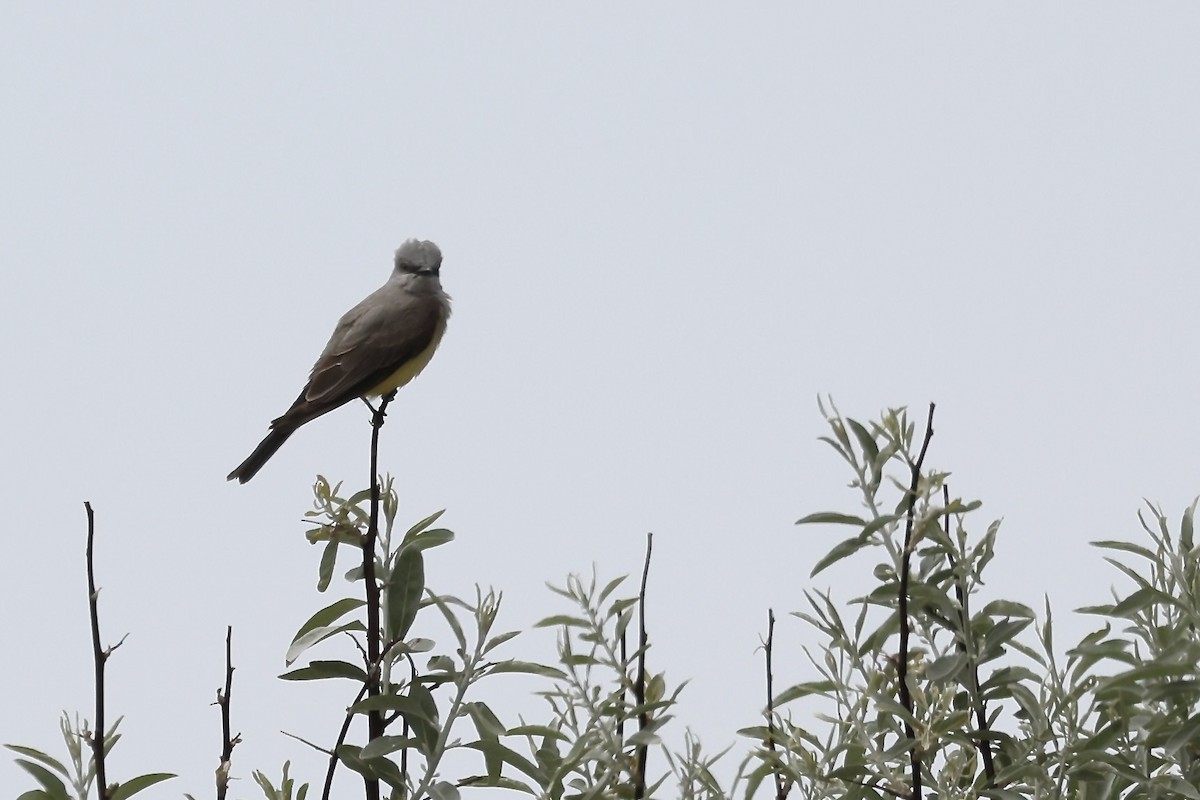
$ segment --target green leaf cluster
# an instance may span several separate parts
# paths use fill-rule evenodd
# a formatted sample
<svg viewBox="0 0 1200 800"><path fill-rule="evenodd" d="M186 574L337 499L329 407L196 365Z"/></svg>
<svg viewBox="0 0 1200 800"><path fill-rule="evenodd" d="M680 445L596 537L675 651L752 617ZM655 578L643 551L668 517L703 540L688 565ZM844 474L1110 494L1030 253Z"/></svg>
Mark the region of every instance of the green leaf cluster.
<svg viewBox="0 0 1200 800"><path fill-rule="evenodd" d="M336 768L379 781L393 800L453 800L474 789L500 789L547 800L645 796L711 800L764 795L810 800L911 797L918 773L925 798L1200 800L1200 547L1194 540L1194 503L1175 525L1153 504L1142 515L1140 540L1094 542L1123 581L1105 602L1077 610L1100 625L1067 647L1057 642L1049 597L1036 609L1006 587L984 584L999 541L1000 521L980 519L981 502L951 495L951 473L923 467L925 447L905 409L890 409L870 423L844 418L830 400L821 404L831 433L822 438L849 470L854 507L810 513L796 522L812 538L833 527L845 532L814 564L811 577L854 564L865 577L848 598L815 588L800 591L802 606L791 615L819 635L803 667L766 665L782 678L766 709L750 710L739 740L744 749L729 781L719 762L730 749L711 754L688 729L677 733L676 706L687 682L671 682L640 633L643 597L622 591L626 579L572 576L549 589L564 606L536 624L558 633L553 663L501 655L519 633L497 627L503 594L478 587L470 600L436 592L429 584L432 551L455 540L436 513L397 529L399 501L390 477L381 486L377 547L370 562L380 595L378 658L368 658L366 601L349 595L327 601L298 627L285 656L288 681L330 680L347 689L346 717L340 733L313 747ZM346 495L322 477L316 483L307 539L321 548L316 588L328 593L347 546L355 559L343 576L356 592L365 578L363 552L372 515L370 489ZM87 724L62 717L67 764L32 748L8 745L37 785L20 800L82 800L96 789ZM509 692L511 675L525 676L542 705L504 721L488 699ZM311 788L290 778L288 763L277 785L258 771L253 780L268 800L306 800ZM110 787L109 797L121 800L172 776L155 772ZM450 753L465 754L478 768L458 778L445 775ZM361 737L368 715L383 720L383 735ZM119 741L115 723L105 736L106 751ZM732 677L750 686L761 677Z"/></svg>

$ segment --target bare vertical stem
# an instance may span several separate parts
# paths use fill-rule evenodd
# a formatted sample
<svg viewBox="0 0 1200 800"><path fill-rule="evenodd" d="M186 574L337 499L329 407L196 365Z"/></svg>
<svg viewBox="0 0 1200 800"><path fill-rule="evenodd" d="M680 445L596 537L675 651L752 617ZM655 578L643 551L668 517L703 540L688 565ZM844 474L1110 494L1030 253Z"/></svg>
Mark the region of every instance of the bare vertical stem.
<svg viewBox="0 0 1200 800"><path fill-rule="evenodd" d="M620 661L622 665L628 664L627 655L627 634L626 630L622 629L619 641L620 653ZM624 744L625 722L625 717L623 715L618 718L617 725L617 742L619 751L623 751ZM623 701L628 697L628 689L622 692Z"/></svg>
<svg viewBox="0 0 1200 800"><path fill-rule="evenodd" d="M222 750L217 775L217 800L226 800L233 748L240 742L240 735L231 736L231 712L230 707L234 667L232 663L232 627L228 625L225 646L225 682L223 690L218 690L217 702L221 713L222 735Z"/></svg>
<svg viewBox="0 0 1200 800"><path fill-rule="evenodd" d="M339 760L337 752L344 743L353 720L354 714L348 711L345 716L336 741L332 749L328 751L330 758L320 800L330 800L333 780ZM353 701L348 708L360 702L369 689L369 679L359 689Z"/></svg>
<svg viewBox="0 0 1200 800"><path fill-rule="evenodd" d="M766 687L767 702L766 709L768 733L767 743L772 754L777 753L776 734L774 723L773 660L773 642L775 623L775 617L772 609L768 609L768 631L764 646L765 655ZM788 783L777 764L772 770L776 791L776 800L786 800L790 791Z"/></svg>
<svg viewBox="0 0 1200 800"><path fill-rule="evenodd" d="M646 729L650 722L649 712L645 709L646 697L646 658L648 639L645 622L645 605L648 576L652 552L653 534L648 532L646 551L639 592L639 642L637 676L634 688L636 705L640 708L638 716L638 728L640 732ZM640 744L636 750L636 766L634 790L634 797L640 800L645 797L648 750L647 744Z"/></svg>
<svg viewBox="0 0 1200 800"><path fill-rule="evenodd" d="M91 743L99 800L108 800L109 796L107 781L105 758L105 665L109 654L102 646L99 626L98 609L98 591L95 584L94 571L94 513L90 503L85 501L88 528L86 551L86 560L89 600L89 609L93 651L94 672L95 710L94 730Z"/></svg>
<svg viewBox="0 0 1200 800"><path fill-rule="evenodd" d="M393 390L382 397L378 409L373 409L370 457L370 480L371 494L369 528L363 542L363 573L366 590L367 618L367 657L369 669L367 680L367 697L374 697L380 695L379 676L379 662L382 637L380 619L380 589L375 568L379 521L380 491L378 475L378 445L380 430L385 421L387 407L397 393ZM368 742L376 740L383 735L385 727L382 711L373 710L368 713ZM378 779L365 778L366 800L380 800L380 788Z"/></svg>
<svg viewBox="0 0 1200 800"><path fill-rule="evenodd" d="M334 777L339 760L337 753L344 744L355 715L351 708L361 702L368 691L371 684L370 675L378 674L380 667L380 662L397 642L391 642L381 652L380 661L367 666L368 679L360 686L354 699L347 707L347 711L335 743L331 749L323 752L328 752L330 758L320 800L329 800ZM407 769L407 762L405 759L402 769L406 775ZM408 728L406 723L405 730L407 735ZM407 747L404 752L407 753Z"/></svg>
<svg viewBox="0 0 1200 800"><path fill-rule="evenodd" d="M910 716L905 722L905 733L911 743L910 754L911 778L912 785L910 797L914 800L922 800L922 755L911 719L915 719L914 706L908 683L909 641L911 629L908 607L911 560L913 544L915 509L921 471L928 447L933 434L933 418L936 404L930 402L926 428L923 443L916 461L911 463L911 480L908 496L905 532L905 544L902 556L899 584L898 612L900 625L897 670L900 702Z"/></svg>

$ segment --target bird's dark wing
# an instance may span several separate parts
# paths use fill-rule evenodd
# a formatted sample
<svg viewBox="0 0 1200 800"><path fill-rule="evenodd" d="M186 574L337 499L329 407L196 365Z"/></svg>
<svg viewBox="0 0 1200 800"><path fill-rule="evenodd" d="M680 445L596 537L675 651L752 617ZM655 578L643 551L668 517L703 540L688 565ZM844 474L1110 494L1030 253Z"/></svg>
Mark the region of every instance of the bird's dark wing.
<svg viewBox="0 0 1200 800"><path fill-rule="evenodd" d="M410 295L398 286L385 285L345 315L312 369L308 383L287 412L272 422L272 427L296 427L364 395L429 347L445 315L444 305L436 295ZM403 303L402 313L396 310Z"/></svg>

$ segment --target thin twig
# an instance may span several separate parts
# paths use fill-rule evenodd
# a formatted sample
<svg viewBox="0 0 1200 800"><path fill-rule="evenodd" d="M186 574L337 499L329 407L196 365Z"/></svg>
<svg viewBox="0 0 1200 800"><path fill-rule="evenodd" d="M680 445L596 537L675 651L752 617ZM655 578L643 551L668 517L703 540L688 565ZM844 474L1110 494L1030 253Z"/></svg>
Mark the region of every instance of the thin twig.
<svg viewBox="0 0 1200 800"><path fill-rule="evenodd" d="M370 454L370 481L371 493L370 516L368 531L363 543L363 572L366 589L367 613L367 649L369 662L374 665L378 664L380 656L381 633L380 614L380 589L376 576L375 565L379 523L380 488L378 478L378 445L380 430L385 421L387 407L397 392L393 390L382 397L378 409L372 409L372 432ZM382 712L378 710L368 712L368 743L382 736L385 728ZM367 800L380 800L380 789L378 779L365 778ZM377 672L372 669L366 685L368 697L379 696L380 690Z"/></svg>
<svg viewBox="0 0 1200 800"><path fill-rule="evenodd" d="M109 794L107 782L105 758L105 664L109 654L101 645L98 612L98 591L95 584L93 551L94 537L94 514L90 502L85 501L88 529L87 536L86 557L90 621L93 650L94 673L95 709L94 731L91 742L99 800L108 800Z"/></svg>
<svg viewBox="0 0 1200 800"><path fill-rule="evenodd" d="M625 627L622 627L619 640L620 656L620 663L625 666L628 663L627 658L627 631ZM619 715L617 722L617 746L618 752L623 752L624 745L625 719L624 715ZM628 689L622 691L622 701L624 702L628 697Z"/></svg>
<svg viewBox="0 0 1200 800"><path fill-rule="evenodd" d="M284 730L280 730L281 734L300 742L311 748L327 755L332 755L330 751L302 737Z"/></svg>
<svg viewBox="0 0 1200 800"><path fill-rule="evenodd" d="M232 627L228 625L225 646L225 682L223 691L218 689L217 702L221 712L222 734L222 750L217 775L217 800L226 800L233 748L240 742L240 734L231 737L231 721L230 706L232 691L233 672L231 639L232 635Z"/></svg>
<svg viewBox="0 0 1200 800"><path fill-rule="evenodd" d="M649 714L645 707L646 699L646 656L648 640L645 622L645 603L648 575L652 552L653 534L648 532L646 551L639 593L639 641L637 679L634 687L636 704L639 708L638 723L639 732L644 731L650 724ZM634 797L638 800L645 797L648 750L648 745L640 744L635 751L636 765L634 792Z"/></svg>
<svg viewBox="0 0 1200 800"><path fill-rule="evenodd" d="M986 709L986 701L980 692L979 667L974 652L968 652L966 637L970 636L970 625L969 596L964 587L965 575L955 576L955 590L959 608L961 635L958 645L960 651L970 659L969 672L971 683L970 690L977 722L979 736L976 744L981 757L988 787L994 787L996 776L992 753L988 736L989 726ZM948 513L943 520L943 528L947 541L950 537L950 522ZM948 508L950 503L948 484L943 484L943 505ZM948 559L952 569L956 566L953 552L949 552Z"/></svg>
<svg viewBox="0 0 1200 800"><path fill-rule="evenodd" d="M329 752L330 757L322 793L321 800L329 800L334 776L339 760L338 751L344 743L354 716L352 712L347 711L335 745ZM351 704L351 707L362 701L371 686L369 678L360 688ZM376 791L379 785L376 781Z"/></svg>
<svg viewBox="0 0 1200 800"><path fill-rule="evenodd" d="M768 726L768 734L767 743L772 754L776 754L776 733L774 724L773 675L773 641L775 622L774 609L768 609L768 633L764 645L765 659L767 704L766 711ZM776 791L776 800L786 800L790 792L790 782L784 776L777 763L772 770Z"/></svg>
<svg viewBox="0 0 1200 800"><path fill-rule="evenodd" d="M339 760L338 751L344 743L355 714L352 710L348 710L346 714L337 739L333 747L328 751L306 742L315 748L331 755L321 797L321 800L329 800L334 776ZM375 662L369 665L367 677L348 709L352 709L356 705L362 701L377 678L382 661L399 641L391 641L383 649Z"/></svg>
<svg viewBox="0 0 1200 800"><path fill-rule="evenodd" d="M911 741L910 758L912 789L911 796L914 800L922 800L922 757L912 722L915 717L913 699L907 682L909 653L910 621L908 611L911 558L914 546L913 537L916 500L921 471L928 447L933 434L933 418L936 404L930 402L924 440L917 459L911 466L911 480L908 497L905 533L905 544L902 557L899 586L898 610L900 627L897 666L900 703L909 714L904 724L906 736Z"/></svg>

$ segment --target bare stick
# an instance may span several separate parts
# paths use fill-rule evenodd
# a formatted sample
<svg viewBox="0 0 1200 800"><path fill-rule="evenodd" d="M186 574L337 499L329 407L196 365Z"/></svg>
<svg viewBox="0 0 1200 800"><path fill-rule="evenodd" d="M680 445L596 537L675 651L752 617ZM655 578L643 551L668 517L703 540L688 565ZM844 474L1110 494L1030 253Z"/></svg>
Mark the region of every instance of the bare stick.
<svg viewBox="0 0 1200 800"><path fill-rule="evenodd" d="M94 730L91 743L97 783L99 800L108 800L109 796L107 781L105 759L105 665L109 654L101 645L97 603L98 597L94 576L94 514L90 502L84 502L88 525L86 553L90 622L92 638L94 668L95 714Z"/></svg>
<svg viewBox="0 0 1200 800"><path fill-rule="evenodd" d="M645 602L649 568L652 552L653 534L648 532L646 552L639 593L639 643L637 677L634 687L636 705L641 709L638 718L638 728L640 732L646 729L650 722L649 714L645 708L646 696L646 654L648 640L645 623ZM634 795L638 800L645 797L648 751L648 745L642 744L636 748L636 765Z"/></svg>
<svg viewBox="0 0 1200 800"><path fill-rule="evenodd" d="M228 625L225 646L225 682L223 690L218 690L217 703L221 712L222 734L222 748L219 766L217 772L217 800L226 800L229 777L231 769L231 758L234 747L240 742L240 734L231 737L231 721L230 706L234 668L232 664L231 647L232 627Z"/></svg>
<svg viewBox="0 0 1200 800"><path fill-rule="evenodd" d="M369 528L363 543L363 574L366 587L367 615L367 652L369 664L377 667L380 658L381 636L380 611L380 588L376 578L375 563L379 524L380 490L378 476L378 444L380 430L385 421L387 407L397 393L393 390L382 397L378 409L372 409L372 431L370 455L370 478L371 496ZM385 727L382 712L378 710L368 712L368 743L382 737ZM377 668L368 673L367 697L379 696L380 690ZM367 800L380 800L379 780L371 778L365 778Z"/></svg>
<svg viewBox="0 0 1200 800"><path fill-rule="evenodd" d="M329 752L330 758L321 797L322 800L329 800L334 776L339 761L338 750L344 743L353 719L353 713L347 712L335 744ZM369 679L359 689L351 706L360 702L367 693L370 685ZM378 791L378 783L376 782L376 791Z"/></svg>
<svg viewBox="0 0 1200 800"><path fill-rule="evenodd" d="M353 711L347 711L337 739L331 750L327 751L330 757L322 793L321 800L329 800L334 776L339 760L337 752L344 743L354 716ZM360 688L349 707L356 705L366 696L378 673L382 659L398 642L392 641L382 651L377 661L369 665L367 679ZM375 786L378 790L378 781ZM311 745L320 750L321 748Z"/></svg>
<svg viewBox="0 0 1200 800"><path fill-rule="evenodd" d="M920 800L922 796L922 754L919 749L911 719L915 718L913 701L907 682L909 654L910 621L908 612L910 572L916 499L921 471L925 457L933 432L934 403L930 403L924 439L917 460L911 464L911 481L908 495L905 542L902 558L899 587L898 610L900 627L897 669L900 702L910 716L905 721L905 733L911 743L910 758L912 787L910 796L916 800Z"/></svg>
<svg viewBox="0 0 1200 800"><path fill-rule="evenodd" d="M617 742L618 752L623 751L623 747L625 728L625 720L624 715L620 715L617 721ZM621 632L619 643L620 649L620 660L622 665L627 664L627 631L623 628ZM628 690L623 690L622 695L623 702L628 696Z"/></svg>
<svg viewBox="0 0 1200 800"><path fill-rule="evenodd" d="M766 713L768 725L768 746L772 754L776 754L776 733L774 723L773 690L773 641L775 622L774 609L768 609L768 634L764 644L766 677L766 690L767 698ZM786 800L790 791L788 784L779 767L775 766L772 771L776 790L776 800Z"/></svg>

